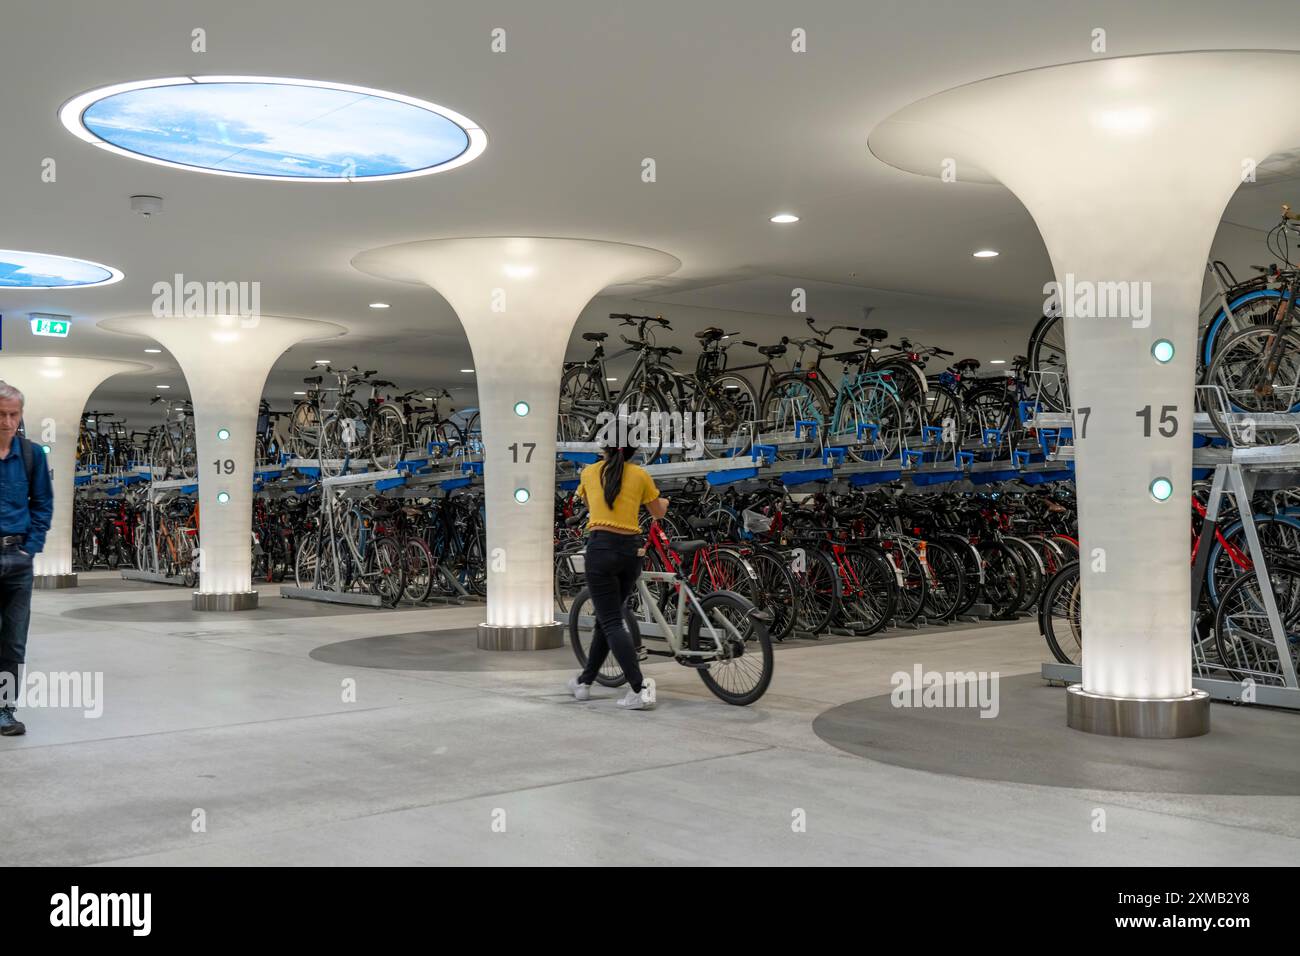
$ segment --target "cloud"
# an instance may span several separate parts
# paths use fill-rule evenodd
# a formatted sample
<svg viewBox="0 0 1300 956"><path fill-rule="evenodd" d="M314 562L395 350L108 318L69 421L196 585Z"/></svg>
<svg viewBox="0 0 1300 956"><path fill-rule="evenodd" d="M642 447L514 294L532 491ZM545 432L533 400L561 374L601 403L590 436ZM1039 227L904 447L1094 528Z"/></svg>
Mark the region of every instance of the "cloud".
<svg viewBox="0 0 1300 956"><path fill-rule="evenodd" d="M128 150L174 162L238 172L300 176L339 176L352 167L357 177L382 175L439 165L462 153L469 137L455 123L432 111L380 97L337 90L269 84L187 84L124 92L95 103L83 114L86 127L103 139Z"/></svg>

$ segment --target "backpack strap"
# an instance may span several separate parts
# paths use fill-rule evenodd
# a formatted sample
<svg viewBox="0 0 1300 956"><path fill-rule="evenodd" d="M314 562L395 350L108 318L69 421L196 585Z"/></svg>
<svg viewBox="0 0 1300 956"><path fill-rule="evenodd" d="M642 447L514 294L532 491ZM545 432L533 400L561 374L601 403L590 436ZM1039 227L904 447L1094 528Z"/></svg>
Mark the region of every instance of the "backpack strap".
<svg viewBox="0 0 1300 956"><path fill-rule="evenodd" d="M36 473L35 469L36 465L34 444L22 436L16 436L20 443L20 448L28 483L28 496L30 501L34 488Z"/></svg>

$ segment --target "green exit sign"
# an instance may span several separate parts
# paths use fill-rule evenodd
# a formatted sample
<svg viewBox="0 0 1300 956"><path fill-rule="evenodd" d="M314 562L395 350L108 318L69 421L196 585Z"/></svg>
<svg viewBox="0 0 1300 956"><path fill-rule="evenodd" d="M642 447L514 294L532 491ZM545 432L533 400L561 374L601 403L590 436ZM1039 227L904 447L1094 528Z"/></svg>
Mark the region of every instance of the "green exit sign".
<svg viewBox="0 0 1300 956"><path fill-rule="evenodd" d="M40 316L32 316L31 321L32 334L46 336L67 337L70 329L70 319L66 317Z"/></svg>

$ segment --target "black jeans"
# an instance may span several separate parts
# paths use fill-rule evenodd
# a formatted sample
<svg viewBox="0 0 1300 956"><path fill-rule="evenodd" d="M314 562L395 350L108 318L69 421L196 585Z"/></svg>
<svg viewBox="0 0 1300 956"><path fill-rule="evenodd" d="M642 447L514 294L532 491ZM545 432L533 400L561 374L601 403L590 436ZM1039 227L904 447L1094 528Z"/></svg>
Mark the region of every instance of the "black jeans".
<svg viewBox="0 0 1300 956"><path fill-rule="evenodd" d="M16 702L27 640L33 581L33 557L22 553L17 547L0 548L0 707L13 706Z"/></svg>
<svg viewBox="0 0 1300 956"><path fill-rule="evenodd" d="M625 624L623 614L626 600L634 592L644 561L637 553L642 541L638 535L626 535L604 531L592 531L588 538L585 556L585 575L596 619L585 669L578 679L583 684L592 684L611 650L634 691L642 689L642 677L636 648Z"/></svg>

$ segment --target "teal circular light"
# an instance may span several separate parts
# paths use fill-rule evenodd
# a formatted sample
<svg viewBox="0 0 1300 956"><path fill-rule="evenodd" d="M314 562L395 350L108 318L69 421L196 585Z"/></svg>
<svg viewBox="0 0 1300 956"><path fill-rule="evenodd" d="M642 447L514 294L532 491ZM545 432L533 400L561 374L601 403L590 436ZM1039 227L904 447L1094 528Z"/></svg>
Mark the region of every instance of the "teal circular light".
<svg viewBox="0 0 1300 956"><path fill-rule="evenodd" d="M218 493L217 497L217 501L222 504L228 503L230 499L229 493L223 491Z"/></svg>
<svg viewBox="0 0 1300 956"><path fill-rule="evenodd" d="M517 416L523 417L529 414L530 408L527 402L520 401L515 403L514 407L514 411Z"/></svg>
<svg viewBox="0 0 1300 956"><path fill-rule="evenodd" d="M517 488L514 493L515 501L521 504L525 503L529 500L530 494L526 488Z"/></svg>
<svg viewBox="0 0 1300 956"><path fill-rule="evenodd" d="M222 428L218 430L217 435L218 439L224 441L229 439L230 433L228 429Z"/></svg>
<svg viewBox="0 0 1300 956"><path fill-rule="evenodd" d="M59 114L65 127L80 138L112 152L160 165L243 178L320 182L376 181L427 175L469 163L486 149L486 134L471 120L437 104L392 92L329 82L273 77L185 76L119 84L86 92L65 103Z"/></svg>
<svg viewBox="0 0 1300 956"><path fill-rule="evenodd" d="M84 288L107 285L120 281L124 276L119 270L96 262L27 251L0 249L0 289L12 288L34 290L69 288Z"/></svg>
<svg viewBox="0 0 1300 956"><path fill-rule="evenodd" d="M1175 352L1173 344L1168 339L1161 339L1152 344L1151 351L1153 357L1162 364L1166 364L1173 359Z"/></svg>
<svg viewBox="0 0 1300 956"><path fill-rule="evenodd" d="M1149 492L1156 501L1166 501L1172 496L1173 490L1172 482L1168 479L1163 477L1158 477L1151 482Z"/></svg>
<svg viewBox="0 0 1300 956"><path fill-rule="evenodd" d="M51 453L51 447L47 444L42 446L43 453L47 455Z"/></svg>

